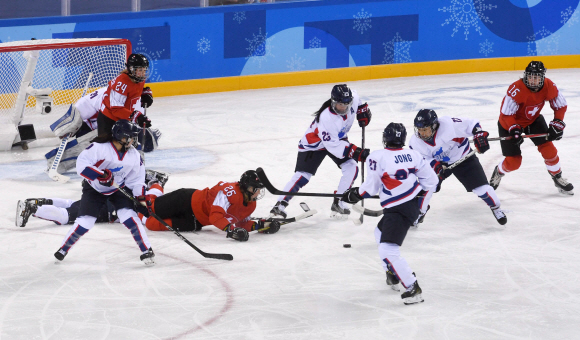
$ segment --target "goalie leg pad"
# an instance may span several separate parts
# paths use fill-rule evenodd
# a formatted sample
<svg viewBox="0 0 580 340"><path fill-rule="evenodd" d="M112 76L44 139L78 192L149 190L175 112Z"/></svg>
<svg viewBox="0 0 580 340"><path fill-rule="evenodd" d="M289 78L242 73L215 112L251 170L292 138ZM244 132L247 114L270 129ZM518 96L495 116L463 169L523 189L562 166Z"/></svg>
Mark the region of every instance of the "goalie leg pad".
<svg viewBox="0 0 580 340"><path fill-rule="evenodd" d="M74 135L76 133L83 123L80 112L77 110L74 104L70 106L68 111L59 119L50 126L50 127L54 134L58 137L64 136L68 134Z"/></svg>
<svg viewBox="0 0 580 340"><path fill-rule="evenodd" d="M91 140L97 135L97 131L93 129L93 131L76 139L69 141L62 156L61 161L56 171L61 174L67 172L67 171L76 167L76 161L79 154L85 149L89 146ZM58 149L54 149L45 155L47 159L47 167L50 169L56 156L57 150Z"/></svg>

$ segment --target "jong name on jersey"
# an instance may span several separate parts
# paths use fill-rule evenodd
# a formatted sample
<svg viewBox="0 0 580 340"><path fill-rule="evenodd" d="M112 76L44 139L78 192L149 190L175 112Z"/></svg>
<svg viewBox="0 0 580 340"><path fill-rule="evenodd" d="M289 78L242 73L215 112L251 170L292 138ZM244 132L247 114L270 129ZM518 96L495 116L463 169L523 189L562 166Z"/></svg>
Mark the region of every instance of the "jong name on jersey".
<svg viewBox="0 0 580 340"><path fill-rule="evenodd" d="M409 144L410 148L417 151L423 155L427 161L435 160L449 164L456 162L470 151L469 137L473 136L472 132L475 126L479 124L477 120L466 118L453 118L445 116L439 118L439 126L433 138L430 142L424 141L414 134L411 138Z"/></svg>
<svg viewBox="0 0 580 340"><path fill-rule="evenodd" d="M433 170L420 154L414 150L399 148L401 149L386 149L373 151L366 160L366 168L369 175L359 189L359 192L363 198L367 198L379 192L380 203L383 208L389 208L406 202L414 198L422 189L426 191L434 188L438 183L438 179Z"/></svg>

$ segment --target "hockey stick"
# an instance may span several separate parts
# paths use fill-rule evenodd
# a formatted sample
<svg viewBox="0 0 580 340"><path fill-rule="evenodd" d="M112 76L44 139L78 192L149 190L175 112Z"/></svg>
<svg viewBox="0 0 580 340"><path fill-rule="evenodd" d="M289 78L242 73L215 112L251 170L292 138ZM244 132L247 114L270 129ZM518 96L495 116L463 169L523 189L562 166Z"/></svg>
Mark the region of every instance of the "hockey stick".
<svg viewBox="0 0 580 340"><path fill-rule="evenodd" d="M550 135L547 133L542 133L540 134L530 134L520 136L523 138L531 138L546 137ZM513 138L513 136L507 136L503 137L498 137L488 138L488 141L495 141L512 140ZM472 139L468 142L473 143Z"/></svg>
<svg viewBox="0 0 580 340"><path fill-rule="evenodd" d="M230 254L223 254L207 253L198 248L176 230L174 229L156 214L152 212L149 212L150 216L154 217L157 220L162 224L170 231L171 231L187 244L203 256L203 257L229 261L233 260L233 256ZM113 182L112 185L116 188L123 194L137 204L142 204L135 197L124 190L118 184Z"/></svg>
<svg viewBox="0 0 580 340"><path fill-rule="evenodd" d="M353 210L354 210L362 215L372 216L373 217L377 217L383 215L383 210L373 210L367 209L360 205L356 204L352 206ZM449 166L447 167L444 166L444 170L450 170L454 168L472 156L478 151L474 149L474 150L471 151L466 155L460 159ZM354 223L357 224L359 223Z"/></svg>
<svg viewBox="0 0 580 340"><path fill-rule="evenodd" d="M51 179L60 183L65 183L71 178L58 173L57 170L63 155L65 149L71 135L69 132L62 140L52 164L48 171L48 175ZM88 78L82 93L81 98L85 95L88 89L89 84L93 76L93 73L89 73ZM72 103L70 109L72 111Z"/></svg>
<svg viewBox="0 0 580 340"><path fill-rule="evenodd" d="M306 203L302 202L301 201L300 205L305 212L297 216L290 218L256 218L252 217L249 219L256 220L264 220L267 222L277 221L280 222L280 225L283 225L299 221L306 218L310 217L317 213L317 209L311 210L310 209ZM257 230L258 232L267 230L270 227L268 227Z"/></svg>
<svg viewBox="0 0 580 340"><path fill-rule="evenodd" d="M344 195L340 194L320 193L313 193L291 192L287 192L276 189L271 183L265 173L261 167L256 169L256 172L259 178L269 192L275 195L294 196L301 196L324 197L330 197L334 198L336 197L340 198ZM373 196L369 198L379 198L379 196Z"/></svg>
<svg viewBox="0 0 580 340"><path fill-rule="evenodd" d="M365 163L366 162L362 161L361 178L361 186L363 182L364 184L364 177ZM362 129L362 148L364 151L365 145L365 126L363 126ZM354 221L355 225L359 225L363 223L364 219L364 214L361 214L358 221L360 222L358 222ZM363 208L364 206L364 200L362 200L361 205Z"/></svg>

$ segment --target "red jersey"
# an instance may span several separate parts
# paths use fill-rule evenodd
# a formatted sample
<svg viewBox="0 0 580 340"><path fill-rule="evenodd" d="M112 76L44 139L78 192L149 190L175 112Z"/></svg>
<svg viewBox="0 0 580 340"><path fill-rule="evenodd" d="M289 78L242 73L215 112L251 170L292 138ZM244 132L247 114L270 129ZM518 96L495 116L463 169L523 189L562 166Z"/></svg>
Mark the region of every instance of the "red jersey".
<svg viewBox="0 0 580 340"><path fill-rule="evenodd" d="M546 100L549 101L551 107L554 111L554 118L563 120L567 107L567 102L551 79L545 78L544 85L541 90L537 92L533 92L527 88L522 79L519 80L510 85L504 98L501 105L499 121L502 127L507 130L513 125L517 124L524 128L530 125L538 118Z"/></svg>
<svg viewBox="0 0 580 340"><path fill-rule="evenodd" d="M134 105L140 100L145 82L138 83L134 83L126 73L122 73L111 81L109 83L108 87L103 96L103 101L101 105L101 110L105 116L115 121L122 119L130 120L130 117L134 110Z"/></svg>
<svg viewBox="0 0 580 340"><path fill-rule="evenodd" d="M241 227L249 231L254 231L254 222L249 219L256 207L256 202L252 201L244 205L244 199L238 182L219 182L216 186L195 191L192 195L191 200L191 204L193 212L198 222L205 226L208 225L213 225L224 231L228 224L235 224L236 227Z"/></svg>

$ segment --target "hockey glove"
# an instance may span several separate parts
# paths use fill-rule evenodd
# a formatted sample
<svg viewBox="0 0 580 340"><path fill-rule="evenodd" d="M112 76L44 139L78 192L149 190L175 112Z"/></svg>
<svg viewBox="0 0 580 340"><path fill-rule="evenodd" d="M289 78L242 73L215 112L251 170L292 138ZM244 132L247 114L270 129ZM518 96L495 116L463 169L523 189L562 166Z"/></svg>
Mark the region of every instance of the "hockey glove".
<svg viewBox="0 0 580 340"><path fill-rule="evenodd" d="M522 130L520 125L516 124L514 125L512 125L509 129L509 133L512 138L512 139L517 146L519 146L523 143Z"/></svg>
<svg viewBox="0 0 580 340"><path fill-rule="evenodd" d="M135 197L138 202L139 200L140 205L146 208L149 213L152 213L153 211L153 206L156 196L152 195L143 195Z"/></svg>
<svg viewBox="0 0 580 340"><path fill-rule="evenodd" d="M362 200L362 198L359 193L359 188L357 187L353 187L344 192L342 197L342 201L347 202L345 203L355 204L361 200Z"/></svg>
<svg viewBox="0 0 580 340"><path fill-rule="evenodd" d="M357 162L364 162L369 155L370 153L370 149L362 149L353 144L350 144L347 148L346 146L343 156L351 158Z"/></svg>
<svg viewBox="0 0 580 340"><path fill-rule="evenodd" d="M105 169L104 171L103 169L103 175L97 177L97 179L101 185L108 187L112 186L113 182L114 182L114 178L112 173L109 169Z"/></svg>
<svg viewBox="0 0 580 340"><path fill-rule="evenodd" d="M359 126L362 127L368 126L371 120L372 114L369 108L367 103L365 103L359 106L358 105L357 114L357 118Z"/></svg>
<svg viewBox="0 0 580 340"><path fill-rule="evenodd" d="M473 140L474 145L479 153L483 154L484 153L490 149L490 148L488 140L489 133L485 131L480 131L474 135Z"/></svg>
<svg viewBox="0 0 580 340"><path fill-rule="evenodd" d="M441 182L444 178L444 170L443 165L441 162L434 160L435 161L431 162L431 165L434 171L438 177Z"/></svg>
<svg viewBox="0 0 580 340"><path fill-rule="evenodd" d="M153 102L153 96L150 87L145 87L142 92L141 99L141 107L147 108L151 106Z"/></svg>
<svg viewBox="0 0 580 340"><path fill-rule="evenodd" d="M255 230L256 230L261 233L268 234L273 234L279 231L281 226L281 225L279 221L269 221L264 219L260 219L260 220L255 222Z"/></svg>
<svg viewBox="0 0 580 340"><path fill-rule="evenodd" d="M226 228L227 233L226 237L229 238L242 242L246 241L249 239L249 235L248 231L243 228L239 227L234 227L232 230L231 225L228 225L227 230Z"/></svg>
<svg viewBox="0 0 580 340"><path fill-rule="evenodd" d="M548 139L550 141L559 140L561 139L563 135L563 131L566 125L562 120L557 119L553 119L549 124Z"/></svg>
<svg viewBox="0 0 580 340"><path fill-rule="evenodd" d="M147 128L151 127L151 120L140 112L137 112L136 116L135 117L135 122L139 127L143 127Z"/></svg>

